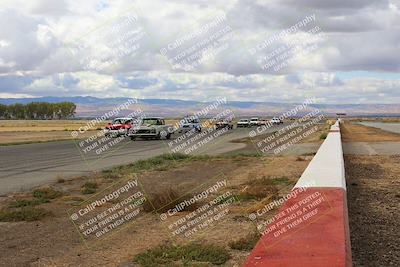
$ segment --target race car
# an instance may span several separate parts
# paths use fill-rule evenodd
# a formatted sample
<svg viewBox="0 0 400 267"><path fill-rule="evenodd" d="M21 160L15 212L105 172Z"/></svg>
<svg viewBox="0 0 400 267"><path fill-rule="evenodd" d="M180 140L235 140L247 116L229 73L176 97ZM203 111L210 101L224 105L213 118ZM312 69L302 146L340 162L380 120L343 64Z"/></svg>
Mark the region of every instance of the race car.
<svg viewBox="0 0 400 267"><path fill-rule="evenodd" d="M249 119L240 119L237 123L237 128L241 128L248 127L250 126Z"/></svg>
<svg viewBox="0 0 400 267"><path fill-rule="evenodd" d="M174 127L171 125L167 125L164 119L159 117L148 117L142 119L138 127L132 127L129 131L128 136L133 140L139 137L143 139L162 139L160 138L170 139L172 133L171 129Z"/></svg>
<svg viewBox="0 0 400 267"><path fill-rule="evenodd" d="M181 124L179 129L178 132L180 133L184 133L192 130L195 129L195 131L200 132L202 131L202 127L201 124L200 119L194 116L187 116L181 120Z"/></svg>
<svg viewBox="0 0 400 267"><path fill-rule="evenodd" d="M216 129L220 129L224 128L233 129L233 124L231 120L223 119L221 120L219 120L216 124Z"/></svg>
<svg viewBox="0 0 400 267"><path fill-rule="evenodd" d="M116 137L122 136L126 136L127 135L129 130L132 126L133 120L135 119L126 117L121 117L123 118L116 118L111 121L113 122L108 123L105 128L104 131L105 136Z"/></svg>

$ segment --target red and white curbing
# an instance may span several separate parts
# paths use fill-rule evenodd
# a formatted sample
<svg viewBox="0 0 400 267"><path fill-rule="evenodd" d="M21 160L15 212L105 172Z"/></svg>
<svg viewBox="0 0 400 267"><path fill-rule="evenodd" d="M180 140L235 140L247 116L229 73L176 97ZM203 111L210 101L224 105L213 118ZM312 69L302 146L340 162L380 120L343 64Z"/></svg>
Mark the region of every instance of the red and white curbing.
<svg viewBox="0 0 400 267"><path fill-rule="evenodd" d="M264 231L262 236L245 263L245 267L261 266L300 267L305 266L309 267L332 266L352 266L347 204L344 164L339 120L331 128L328 136L291 192L292 197L288 198L270 223Z"/></svg>

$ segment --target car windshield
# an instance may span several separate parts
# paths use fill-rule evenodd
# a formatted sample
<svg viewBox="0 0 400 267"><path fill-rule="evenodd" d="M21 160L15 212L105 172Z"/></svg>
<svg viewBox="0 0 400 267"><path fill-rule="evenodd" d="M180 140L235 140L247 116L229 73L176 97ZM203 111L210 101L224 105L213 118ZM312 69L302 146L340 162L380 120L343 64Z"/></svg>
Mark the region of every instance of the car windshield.
<svg viewBox="0 0 400 267"><path fill-rule="evenodd" d="M258 119L256 118L252 118L251 121L258 121Z"/></svg>
<svg viewBox="0 0 400 267"><path fill-rule="evenodd" d="M248 122L248 120L246 119L241 119L240 122Z"/></svg>
<svg viewBox="0 0 400 267"><path fill-rule="evenodd" d="M157 125L161 125L161 121L159 119L151 118L147 118L149 119L144 119L142 120L142 124Z"/></svg>
<svg viewBox="0 0 400 267"><path fill-rule="evenodd" d="M116 120L115 118L112 122L112 124L122 124L127 120L118 118Z"/></svg>
<svg viewBox="0 0 400 267"><path fill-rule="evenodd" d="M196 119L187 118L185 119L186 123L199 123L199 121L200 120Z"/></svg>

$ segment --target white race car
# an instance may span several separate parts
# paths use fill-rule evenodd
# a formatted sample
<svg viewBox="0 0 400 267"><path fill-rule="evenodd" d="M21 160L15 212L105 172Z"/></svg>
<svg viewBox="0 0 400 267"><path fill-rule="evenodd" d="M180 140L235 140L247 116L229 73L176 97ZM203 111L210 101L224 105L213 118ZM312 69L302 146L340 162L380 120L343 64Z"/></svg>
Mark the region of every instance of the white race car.
<svg viewBox="0 0 400 267"><path fill-rule="evenodd" d="M237 123L237 128L242 128L249 127L250 125L249 119L240 119Z"/></svg>

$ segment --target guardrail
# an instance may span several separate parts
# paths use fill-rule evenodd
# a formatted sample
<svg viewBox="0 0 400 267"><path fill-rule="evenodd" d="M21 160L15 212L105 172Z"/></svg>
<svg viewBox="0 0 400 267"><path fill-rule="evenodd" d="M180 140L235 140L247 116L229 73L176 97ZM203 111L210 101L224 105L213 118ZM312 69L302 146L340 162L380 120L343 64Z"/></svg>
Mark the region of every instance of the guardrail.
<svg viewBox="0 0 400 267"><path fill-rule="evenodd" d="M351 250L348 218L346 188L344 164L339 120L331 128L329 134L289 195L285 198L286 200L275 216L269 220L269 224L256 222L260 225L266 226L262 236L244 265L248 267L259 266L267 267L276 266L316 267L325 266L352 266Z"/></svg>

